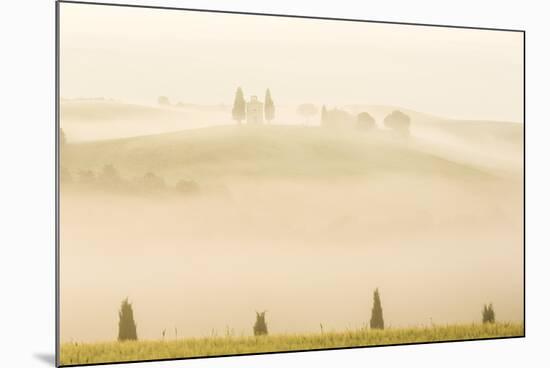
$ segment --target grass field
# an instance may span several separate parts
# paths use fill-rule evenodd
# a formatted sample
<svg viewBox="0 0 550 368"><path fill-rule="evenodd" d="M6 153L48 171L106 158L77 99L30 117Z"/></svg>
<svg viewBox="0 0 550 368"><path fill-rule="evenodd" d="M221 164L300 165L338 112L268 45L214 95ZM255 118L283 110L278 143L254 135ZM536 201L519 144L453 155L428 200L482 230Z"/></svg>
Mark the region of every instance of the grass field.
<svg viewBox="0 0 550 368"><path fill-rule="evenodd" d="M454 325L381 330L372 330L366 329L342 332L329 332L321 334L285 335L276 335L261 337L240 337L228 336L224 337L192 338L162 341L157 340L128 342L113 342L84 344L76 343L67 343L61 345L61 364L65 365L125 361L214 356L239 354L304 350L347 347L370 346L425 342L447 341L477 339L501 337L513 337L524 336L524 327L522 323L497 323L487 324Z"/></svg>

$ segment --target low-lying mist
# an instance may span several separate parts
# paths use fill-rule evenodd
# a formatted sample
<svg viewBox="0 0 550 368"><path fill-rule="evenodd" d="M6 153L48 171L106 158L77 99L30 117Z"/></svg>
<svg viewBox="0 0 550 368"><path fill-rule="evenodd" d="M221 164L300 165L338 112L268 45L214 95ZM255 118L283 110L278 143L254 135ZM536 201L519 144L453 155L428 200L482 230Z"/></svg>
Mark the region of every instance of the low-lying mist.
<svg viewBox="0 0 550 368"><path fill-rule="evenodd" d="M251 334L256 310L266 310L270 333L318 332L321 322L327 331L362 327L370 317L373 288L380 288L386 324L392 326L479 322L483 303L493 302L500 321L522 319L522 204L520 184L492 181L459 182L443 178L390 175L376 178L255 180L232 178L229 195L168 196L163 198L68 192L61 196L61 335L63 341L113 340L116 336L117 310L122 299L128 296L133 303L140 338L153 339L161 337L161 331L178 329L180 336L224 335L228 329L236 334Z"/></svg>
<svg viewBox="0 0 550 368"><path fill-rule="evenodd" d="M348 108L354 115L367 110L374 119L369 129L319 125L319 116L297 118L295 108L277 107L277 124L253 125L228 124L230 111L222 106L146 107L102 101L71 101L61 120L66 140L61 149L61 341L93 341L116 339L119 305L127 296L133 304L139 339L159 339L166 329L166 338L183 337L233 334L251 335L256 311L266 311L269 333L320 332L321 323L325 331L361 328L369 321L374 288L380 289L386 327L480 322L484 303L493 303L497 321L521 321L523 317L523 140L521 124L492 122L459 122L405 110L411 118L410 134L396 136L381 123L392 107L355 105ZM343 110L328 110L332 116L347 116Z"/></svg>

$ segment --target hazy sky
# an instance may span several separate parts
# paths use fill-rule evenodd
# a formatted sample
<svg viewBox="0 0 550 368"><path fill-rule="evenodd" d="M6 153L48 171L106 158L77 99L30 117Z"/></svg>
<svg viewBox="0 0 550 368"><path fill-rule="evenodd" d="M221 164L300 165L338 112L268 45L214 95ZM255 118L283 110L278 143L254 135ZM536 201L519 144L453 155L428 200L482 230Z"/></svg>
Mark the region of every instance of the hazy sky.
<svg viewBox="0 0 550 368"><path fill-rule="evenodd" d="M395 105L454 118L522 121L523 79L523 37L521 33L319 20L101 6L63 3L61 7L61 95L68 98L100 96L143 103L154 103L159 95L168 95L172 101L205 104L232 103L236 87L242 86L246 96L257 94L263 99L265 88L270 87L276 104L295 104L309 102L328 105L365 104Z"/></svg>

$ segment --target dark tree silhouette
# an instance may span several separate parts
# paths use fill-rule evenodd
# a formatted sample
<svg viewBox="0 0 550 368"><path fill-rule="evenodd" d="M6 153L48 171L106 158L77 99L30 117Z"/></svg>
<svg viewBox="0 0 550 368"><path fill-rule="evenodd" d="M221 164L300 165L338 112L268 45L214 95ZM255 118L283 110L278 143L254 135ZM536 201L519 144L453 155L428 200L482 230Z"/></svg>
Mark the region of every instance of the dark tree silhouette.
<svg viewBox="0 0 550 368"><path fill-rule="evenodd" d="M298 106L296 111L298 115L302 116L306 119L306 123L309 122L310 118L317 114L318 110L318 108L314 105L310 103L305 103L307 104L302 104Z"/></svg>
<svg viewBox="0 0 550 368"><path fill-rule="evenodd" d="M399 111L395 110L390 114L385 117L384 121L384 125L389 128L393 130L400 136L405 137L409 137L410 120L409 116Z"/></svg>
<svg viewBox="0 0 550 368"><path fill-rule="evenodd" d="M134 340L138 340L137 333L137 327L134 320L133 309L131 303L129 303L127 298L122 301L121 307L119 313L119 326L118 341Z"/></svg>
<svg viewBox="0 0 550 368"><path fill-rule="evenodd" d="M266 91L264 105L264 113L265 119L269 122L270 122L274 119L275 115L275 109L273 101L271 95L269 87Z"/></svg>
<svg viewBox="0 0 550 368"><path fill-rule="evenodd" d="M236 92L235 97L234 103L232 111L232 115L233 119L237 121L240 125L245 118L246 114L246 103L245 101L243 92L241 87L239 87Z"/></svg>
<svg viewBox="0 0 550 368"><path fill-rule="evenodd" d="M376 127L375 119L368 113L366 112L362 112L357 115L357 117L356 128L360 130L370 130Z"/></svg>
<svg viewBox="0 0 550 368"><path fill-rule="evenodd" d="M256 312L256 321L253 327L254 335L256 336L267 335L268 333L267 325L265 319L265 315L266 311L262 312Z"/></svg>
<svg viewBox="0 0 550 368"><path fill-rule="evenodd" d="M371 317L370 321L370 325L371 329L384 329L384 325L383 314L380 298L378 289L377 288L374 292L374 299Z"/></svg>
<svg viewBox="0 0 550 368"><path fill-rule="evenodd" d="M495 323L495 315L492 303L488 305L484 305L484 308L482 314L482 320L484 324L487 323Z"/></svg>

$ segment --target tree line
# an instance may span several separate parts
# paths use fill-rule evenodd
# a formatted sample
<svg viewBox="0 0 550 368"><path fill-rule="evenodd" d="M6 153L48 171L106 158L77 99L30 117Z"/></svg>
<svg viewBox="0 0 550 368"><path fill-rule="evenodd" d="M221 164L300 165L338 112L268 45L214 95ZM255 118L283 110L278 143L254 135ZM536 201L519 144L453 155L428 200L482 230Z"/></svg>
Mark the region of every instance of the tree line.
<svg viewBox="0 0 550 368"><path fill-rule="evenodd" d="M344 110L336 108L330 109L323 105L321 110L320 125L324 127L336 127L355 126L358 130L365 131L371 130L377 127L374 117L367 112L361 112L355 116ZM408 137L410 133L410 116L398 110L395 110L386 116L383 121L384 126L394 132L395 135L401 137ZM236 91L232 111L232 118L240 124L247 118L247 105L242 88L238 87ZM275 108L269 87L266 91L263 107L263 113L266 120L270 122L275 118ZM297 106L296 113L300 116L306 119L306 125L318 112L317 108L314 104L308 103Z"/></svg>
<svg viewBox="0 0 550 368"><path fill-rule="evenodd" d="M328 110L324 104L322 107L320 120L321 126L333 128L351 126L355 126L356 129L362 131L370 131L377 128L376 120L372 115L367 112L360 112L355 116L344 110L336 108ZM411 118L406 114L398 110L394 110L383 119L383 125L394 133L395 136L400 137L408 137L410 134L410 126Z"/></svg>
<svg viewBox="0 0 550 368"><path fill-rule="evenodd" d="M134 318L134 314L132 305L127 298L122 301L119 313L118 336L118 341L137 340L137 326ZM371 311L371 315L369 323L370 328L376 330L385 330L384 318L380 294L377 287L373 293L373 305ZM266 318L266 311L260 312L256 311L256 318L252 330L254 336L264 336L268 335L268 328ZM492 303L487 305L484 305L482 313L482 324L495 324L495 314ZM166 330L162 330L162 336L164 340ZM321 323L321 332L323 332L323 327ZM177 337L177 328L176 335Z"/></svg>
<svg viewBox="0 0 550 368"><path fill-rule="evenodd" d="M94 189L125 193L141 193L145 194L162 193L173 191L183 194L196 194L200 192L200 187L194 180L188 179L182 179L176 182L174 186L170 187L162 177L150 171L141 176L137 176L131 179L127 179L122 177L113 164L106 164L98 172L88 169L81 169L72 174L67 168L62 167L60 171L60 181L64 184L77 184L81 187L88 189Z"/></svg>

